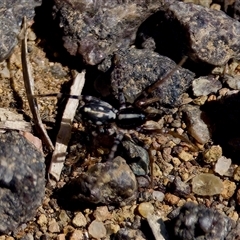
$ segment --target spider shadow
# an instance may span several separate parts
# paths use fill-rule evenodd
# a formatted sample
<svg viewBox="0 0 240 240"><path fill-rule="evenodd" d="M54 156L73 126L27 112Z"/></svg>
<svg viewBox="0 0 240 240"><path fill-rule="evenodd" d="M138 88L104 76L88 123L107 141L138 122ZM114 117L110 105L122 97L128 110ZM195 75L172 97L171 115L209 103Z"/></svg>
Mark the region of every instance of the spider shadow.
<svg viewBox="0 0 240 240"><path fill-rule="evenodd" d="M222 147L223 151L223 155L231 159L236 162L239 161L240 147L240 93L236 93L231 95L222 97L220 100L212 101L206 103L202 106L202 110L206 113L210 121L210 125L209 128L212 134L212 139L214 144Z"/></svg>

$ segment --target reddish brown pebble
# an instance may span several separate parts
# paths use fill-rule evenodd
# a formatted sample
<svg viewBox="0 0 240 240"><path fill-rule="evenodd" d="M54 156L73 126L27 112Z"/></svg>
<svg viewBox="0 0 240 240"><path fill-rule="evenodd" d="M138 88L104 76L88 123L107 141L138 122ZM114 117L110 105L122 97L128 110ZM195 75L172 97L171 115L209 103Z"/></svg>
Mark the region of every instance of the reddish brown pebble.
<svg viewBox="0 0 240 240"><path fill-rule="evenodd" d="M166 193L168 194L165 194L165 200L168 204L173 205L179 204L178 203L180 199L179 197L170 193Z"/></svg>

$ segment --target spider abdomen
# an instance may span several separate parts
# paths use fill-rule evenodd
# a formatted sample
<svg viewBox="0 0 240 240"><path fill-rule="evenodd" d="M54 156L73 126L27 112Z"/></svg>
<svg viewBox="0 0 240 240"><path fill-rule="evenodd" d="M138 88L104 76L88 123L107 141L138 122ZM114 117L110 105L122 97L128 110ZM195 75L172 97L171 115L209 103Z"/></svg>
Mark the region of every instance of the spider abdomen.
<svg viewBox="0 0 240 240"><path fill-rule="evenodd" d="M146 120L146 115L139 109L131 107L127 108L125 108L118 111L116 118L116 123L118 127L125 129L130 129L138 127L142 125Z"/></svg>
<svg viewBox="0 0 240 240"><path fill-rule="evenodd" d="M116 114L113 108L111 107L106 106L103 104L101 104L93 102L89 102L80 108L80 112L82 116L82 118L87 120L90 123L94 125L102 125L110 123L115 121L116 117Z"/></svg>

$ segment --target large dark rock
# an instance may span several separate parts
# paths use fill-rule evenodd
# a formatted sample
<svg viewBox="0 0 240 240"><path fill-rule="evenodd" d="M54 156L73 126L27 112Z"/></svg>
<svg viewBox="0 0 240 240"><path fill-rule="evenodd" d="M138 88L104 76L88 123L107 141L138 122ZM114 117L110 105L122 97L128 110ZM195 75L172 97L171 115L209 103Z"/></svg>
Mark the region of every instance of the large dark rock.
<svg viewBox="0 0 240 240"><path fill-rule="evenodd" d="M35 14L35 7L40 6L42 1L43 0L3 0L1 1L0 2L0 61L1 61L8 57L11 53L13 49L16 45L18 41L18 35L20 31L22 19L25 15L28 19L33 19L33 18Z"/></svg>
<svg viewBox="0 0 240 240"><path fill-rule="evenodd" d="M9 233L10 231L14 231L22 224L31 219L35 216L37 207L40 205L45 193L45 169L44 158L42 154L29 142L21 135L17 132L11 131L0 135L0 214L1 218L0 225L0 233Z"/></svg>

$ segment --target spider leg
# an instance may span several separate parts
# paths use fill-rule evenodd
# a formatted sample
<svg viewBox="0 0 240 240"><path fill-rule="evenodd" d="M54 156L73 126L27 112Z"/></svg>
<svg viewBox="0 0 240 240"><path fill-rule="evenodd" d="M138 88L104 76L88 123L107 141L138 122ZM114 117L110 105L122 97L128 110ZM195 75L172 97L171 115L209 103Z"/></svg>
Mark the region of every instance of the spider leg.
<svg viewBox="0 0 240 240"><path fill-rule="evenodd" d="M177 71L179 67L183 65L186 61L188 57L186 56L184 56L180 62L169 72L162 78L161 78L151 85L144 90L142 92L136 99L134 104L136 104L136 102L139 106L143 105L147 105L147 103L145 104L143 103L147 101L148 101L147 98L148 96L152 91L160 86L170 78L175 71ZM158 101L157 98L153 98L153 100L151 100L149 104L153 102L151 101L155 102Z"/></svg>
<svg viewBox="0 0 240 240"><path fill-rule="evenodd" d="M108 156L107 162L108 161L110 161L114 159L114 157L119 145L121 142L124 136L124 133L120 131L118 132L117 133L117 134L114 140L114 142L110 152Z"/></svg>

